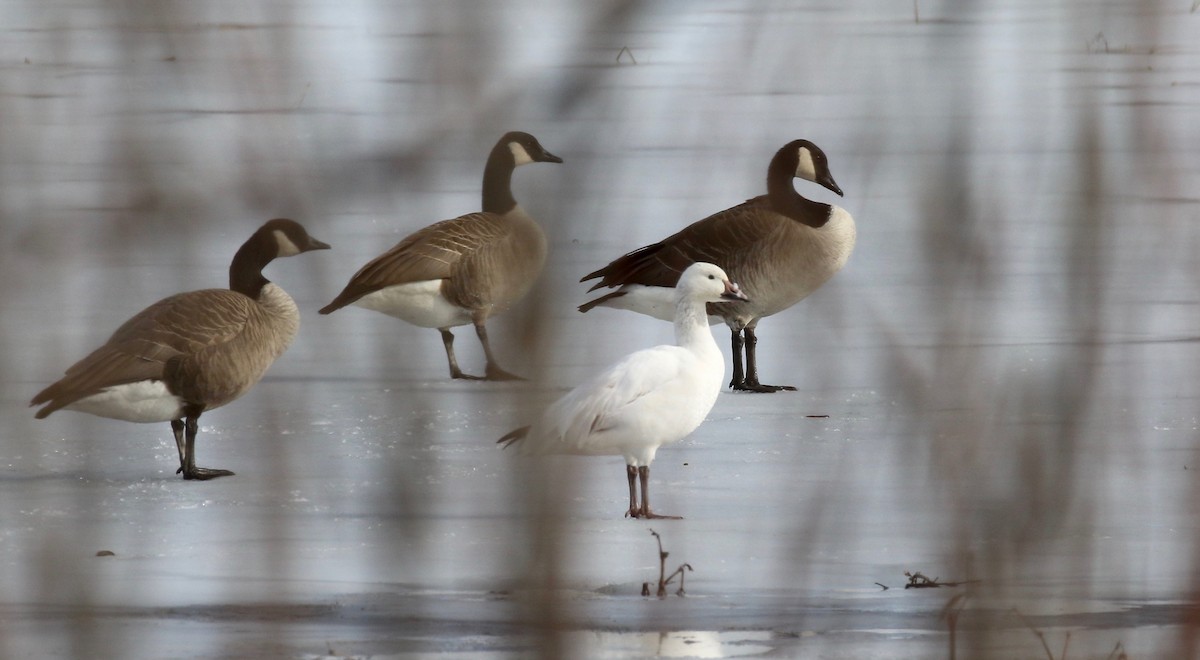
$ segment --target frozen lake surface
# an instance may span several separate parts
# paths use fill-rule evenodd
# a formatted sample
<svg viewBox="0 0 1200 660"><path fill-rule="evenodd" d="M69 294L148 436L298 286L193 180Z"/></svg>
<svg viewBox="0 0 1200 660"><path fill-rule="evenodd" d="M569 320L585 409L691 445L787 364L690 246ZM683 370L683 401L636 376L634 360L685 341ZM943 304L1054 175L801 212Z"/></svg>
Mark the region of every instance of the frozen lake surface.
<svg viewBox="0 0 1200 660"><path fill-rule="evenodd" d="M1183 3L850 3L576 3L273 3L136 10L97 3L14 3L0 29L0 415L0 657L257 658L755 657L946 658L953 642L964 657L1138 658L1198 656L1200 303L1197 216L1200 211L1200 16ZM652 474L657 507L683 521L623 520L627 494L620 458L519 459L493 442L585 377L634 349L670 341L670 325L612 310L574 311L586 296L577 278L619 255L762 191L767 160L781 144L803 136L822 146L858 225L859 243L847 268L808 300L759 326L763 381L796 384L797 393L724 395L696 434L659 452ZM232 252L266 218L292 216L334 249L272 264L266 274L292 294L303 312L299 338L249 395L202 418L197 462L238 473L212 482L182 482L168 425L132 425L64 411L37 422L26 402L137 310L176 291L224 285ZM514 194L551 235L551 261L529 300L488 325L504 365L531 380L509 385L449 381L438 335L358 308L317 316L357 267L418 227L476 209L484 156L499 134L526 129L566 162L519 169ZM641 597L642 583L658 581L659 551L650 528L662 535L668 573L686 561L686 596ZM483 360L471 331L457 331L463 370L480 372ZM906 570L964 585L906 591ZM829 192L800 183L800 193L832 203Z"/></svg>

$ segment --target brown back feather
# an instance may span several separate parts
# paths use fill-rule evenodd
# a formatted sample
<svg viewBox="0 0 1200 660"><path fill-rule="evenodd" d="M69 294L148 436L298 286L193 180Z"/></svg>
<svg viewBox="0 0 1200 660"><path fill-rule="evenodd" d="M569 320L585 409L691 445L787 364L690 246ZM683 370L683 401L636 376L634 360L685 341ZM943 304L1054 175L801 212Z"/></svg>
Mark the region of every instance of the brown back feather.
<svg viewBox="0 0 1200 660"><path fill-rule="evenodd" d="M388 251L364 265L352 278L340 294L330 303L320 310L320 314L327 314L356 301L367 294L391 286L423 281L453 278L462 270L464 260L468 268L511 232L511 228L502 216L493 213L477 212L432 224L408 236Z"/></svg>
<svg viewBox="0 0 1200 660"><path fill-rule="evenodd" d="M635 250L615 260L606 266L583 277L581 281L602 278L589 291L605 287L618 287L630 284L665 287L674 287L683 271L693 263L701 260L721 266L734 278L733 268L744 258L753 256L751 246L771 231L774 224L785 218L771 211L767 197L760 196L700 220L655 244Z"/></svg>

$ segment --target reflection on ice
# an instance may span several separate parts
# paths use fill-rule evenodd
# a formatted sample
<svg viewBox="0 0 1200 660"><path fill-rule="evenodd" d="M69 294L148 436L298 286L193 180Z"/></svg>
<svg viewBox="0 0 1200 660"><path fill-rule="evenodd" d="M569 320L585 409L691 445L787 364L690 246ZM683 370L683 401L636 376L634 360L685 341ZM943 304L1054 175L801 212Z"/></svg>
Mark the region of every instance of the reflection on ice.
<svg viewBox="0 0 1200 660"><path fill-rule="evenodd" d="M774 650L769 643L774 635L768 631L739 631L733 632L699 631L632 632L600 631L571 631L563 634L563 657L611 660L634 660L644 658L734 658L761 655ZM494 660L525 656L509 649L511 642L485 637L468 636L445 642L444 648L437 648L438 642L430 641L423 651L391 654L343 655L331 646L329 655L302 655L303 660L411 660L417 658L429 658L439 660Z"/></svg>
<svg viewBox="0 0 1200 660"><path fill-rule="evenodd" d="M685 631L639 632L578 631L566 634L565 645L569 657L618 659L631 658L729 658L759 655L771 651L773 647L765 643L773 639L770 631Z"/></svg>

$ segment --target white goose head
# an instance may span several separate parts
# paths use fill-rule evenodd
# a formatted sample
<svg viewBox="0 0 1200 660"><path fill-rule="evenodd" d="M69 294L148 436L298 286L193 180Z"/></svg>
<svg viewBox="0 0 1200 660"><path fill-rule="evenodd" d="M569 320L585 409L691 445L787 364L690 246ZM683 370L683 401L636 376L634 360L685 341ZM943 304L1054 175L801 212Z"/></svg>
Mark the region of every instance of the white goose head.
<svg viewBox="0 0 1200 660"><path fill-rule="evenodd" d="M747 297L741 292L737 284L731 282L724 270L713 264L705 262L696 262L684 270L676 287L678 299L702 302L715 302L748 301Z"/></svg>

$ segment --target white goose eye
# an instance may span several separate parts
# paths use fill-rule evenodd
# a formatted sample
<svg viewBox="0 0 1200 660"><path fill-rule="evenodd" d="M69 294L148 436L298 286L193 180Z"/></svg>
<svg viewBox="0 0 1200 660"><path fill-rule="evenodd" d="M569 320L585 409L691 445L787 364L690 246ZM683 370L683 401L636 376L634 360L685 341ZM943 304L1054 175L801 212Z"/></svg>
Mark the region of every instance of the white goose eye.
<svg viewBox="0 0 1200 660"><path fill-rule="evenodd" d="M798 160L795 177L811 181L815 181L817 174L816 168L811 151L806 147L801 146L798 150Z"/></svg>
<svg viewBox="0 0 1200 660"><path fill-rule="evenodd" d="M709 280L715 280L715 276L711 274L709 274L708 277Z"/></svg>
<svg viewBox="0 0 1200 660"><path fill-rule="evenodd" d="M517 166L533 163L534 159L530 155L527 149L520 142L514 141L509 143L509 147L514 159L514 165Z"/></svg>
<svg viewBox="0 0 1200 660"><path fill-rule="evenodd" d="M278 246L278 257L284 257L298 255L301 251L295 244L283 231L276 229L273 234Z"/></svg>

